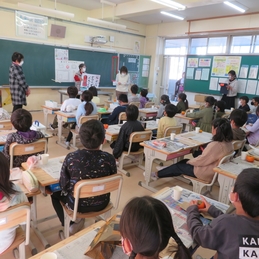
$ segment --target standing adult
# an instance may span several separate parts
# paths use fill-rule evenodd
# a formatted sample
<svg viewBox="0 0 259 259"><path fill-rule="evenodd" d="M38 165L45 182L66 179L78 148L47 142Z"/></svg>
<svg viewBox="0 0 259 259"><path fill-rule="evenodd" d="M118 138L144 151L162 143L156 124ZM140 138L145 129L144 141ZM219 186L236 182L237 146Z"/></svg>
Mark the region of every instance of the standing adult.
<svg viewBox="0 0 259 259"><path fill-rule="evenodd" d="M82 76L84 72L85 74L86 68L86 67L84 63L81 63L79 66L79 71L75 74L74 78L75 82L75 86L77 87L78 91L80 91L81 83L82 80L83 82L83 78Z"/></svg>
<svg viewBox="0 0 259 259"><path fill-rule="evenodd" d="M128 73L128 70L126 66L122 66L120 69L120 71L116 76L116 96L118 100L120 94L124 94L128 95L128 91L130 84L130 77Z"/></svg>
<svg viewBox="0 0 259 259"><path fill-rule="evenodd" d="M182 78L177 81L175 85L175 98L178 97L179 94L184 92L184 86L185 72L182 73Z"/></svg>
<svg viewBox="0 0 259 259"><path fill-rule="evenodd" d="M11 96L13 107L13 112L18 109L23 107L23 105L27 106L26 97L27 96L29 96L30 92L30 88L26 82L22 67L24 63L24 57L21 53L15 52L14 52L12 56L12 63L9 69L9 81Z"/></svg>
<svg viewBox="0 0 259 259"><path fill-rule="evenodd" d="M228 73L229 78L227 82L228 85L226 86L228 91L228 93L223 95L221 100L225 102L226 103L225 108L228 109L235 108L235 99L237 95L238 87L238 82L236 78L236 73L234 70L230 70Z"/></svg>

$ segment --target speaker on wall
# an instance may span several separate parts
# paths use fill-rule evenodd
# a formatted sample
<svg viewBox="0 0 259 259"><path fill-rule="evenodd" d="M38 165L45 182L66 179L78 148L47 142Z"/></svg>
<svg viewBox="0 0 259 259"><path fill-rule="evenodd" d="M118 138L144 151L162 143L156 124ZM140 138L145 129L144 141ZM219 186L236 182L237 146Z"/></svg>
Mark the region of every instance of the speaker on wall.
<svg viewBox="0 0 259 259"><path fill-rule="evenodd" d="M66 28L67 27L63 26L51 24L51 29L50 36L52 37L65 38Z"/></svg>

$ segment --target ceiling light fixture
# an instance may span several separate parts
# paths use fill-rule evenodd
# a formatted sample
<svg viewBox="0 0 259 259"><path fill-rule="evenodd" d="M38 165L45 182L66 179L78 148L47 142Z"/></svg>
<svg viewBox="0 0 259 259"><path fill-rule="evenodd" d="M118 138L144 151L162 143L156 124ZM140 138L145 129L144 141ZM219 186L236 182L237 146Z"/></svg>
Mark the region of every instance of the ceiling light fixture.
<svg viewBox="0 0 259 259"><path fill-rule="evenodd" d="M160 13L164 15L166 15L180 20L184 20L184 17L181 17L167 12L161 11Z"/></svg>
<svg viewBox="0 0 259 259"><path fill-rule="evenodd" d="M102 0L100 0L100 3L109 5L114 7L117 5L114 3L112 3L108 1Z"/></svg>
<svg viewBox="0 0 259 259"><path fill-rule="evenodd" d="M69 46L67 47L74 49L84 50L95 51L104 52L115 53L116 51L115 49L109 48L95 47L80 45L73 44L69 44Z"/></svg>
<svg viewBox="0 0 259 259"><path fill-rule="evenodd" d="M117 24L112 22L110 22L103 20L98 19L89 17L87 17L87 22L88 22L96 24L103 26L112 28L117 29L125 29L127 28L126 25Z"/></svg>
<svg viewBox="0 0 259 259"><path fill-rule="evenodd" d="M225 1L224 0L224 4L225 4L233 8L234 9L235 9L240 12L243 13L247 10L246 9L242 7L237 5L238 4L240 4L235 2L235 5L233 2Z"/></svg>
<svg viewBox="0 0 259 259"><path fill-rule="evenodd" d="M169 0L151 0L151 1L167 6L171 8L173 8L179 10L185 10L186 8L187 7L183 5L173 1Z"/></svg>
<svg viewBox="0 0 259 259"><path fill-rule="evenodd" d="M29 10L38 12L39 10L40 12L42 11L47 13L51 15L57 15L62 16L66 18L70 19L74 18L75 15L73 13L65 12L57 10L56 9L56 0L55 1L55 9L45 8L44 8L40 6L36 6L28 4L22 3L18 3L18 7L23 8L29 11Z"/></svg>

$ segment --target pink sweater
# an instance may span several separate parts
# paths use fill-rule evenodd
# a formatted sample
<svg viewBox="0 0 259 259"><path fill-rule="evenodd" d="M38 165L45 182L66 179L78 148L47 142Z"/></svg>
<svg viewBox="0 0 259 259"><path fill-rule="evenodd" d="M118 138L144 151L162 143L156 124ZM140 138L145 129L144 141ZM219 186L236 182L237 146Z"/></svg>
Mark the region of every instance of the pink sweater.
<svg viewBox="0 0 259 259"><path fill-rule="evenodd" d="M194 173L196 177L207 182L211 181L214 175L214 173L213 168L217 166L220 160L225 156L229 154L234 151L233 147L232 142L220 142L214 141L210 143L209 143L201 155L195 158L189 160L187 163L193 165L194 167Z"/></svg>

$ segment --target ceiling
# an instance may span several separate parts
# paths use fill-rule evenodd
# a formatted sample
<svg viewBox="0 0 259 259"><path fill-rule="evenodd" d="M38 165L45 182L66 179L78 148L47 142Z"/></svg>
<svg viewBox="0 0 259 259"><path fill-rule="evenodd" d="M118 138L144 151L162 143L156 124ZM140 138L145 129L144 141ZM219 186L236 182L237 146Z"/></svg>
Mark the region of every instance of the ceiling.
<svg viewBox="0 0 259 259"><path fill-rule="evenodd" d="M181 11L174 10L159 4L153 2L149 0L107 0L118 5L114 9L116 18L127 20L147 25L177 21L176 19L160 14L160 11L166 11L183 17L187 20L215 17L224 16L230 16L240 14L239 12L227 6L222 2L225 0L174 0L188 7L185 10ZM104 7L110 7L106 4L102 5L99 0L56 0L58 5L59 3L89 10L93 12ZM237 0L239 3L248 8L246 12L247 13L259 12L259 0ZM0 2L6 2L15 4L18 2L30 3L33 1L25 0L0 0ZM38 5L40 0L35 0L35 5ZM112 17L103 17L108 20ZM40 1L44 4L44 0ZM105 16L105 8L104 10L104 16ZM102 17L95 17L98 18L102 18Z"/></svg>

